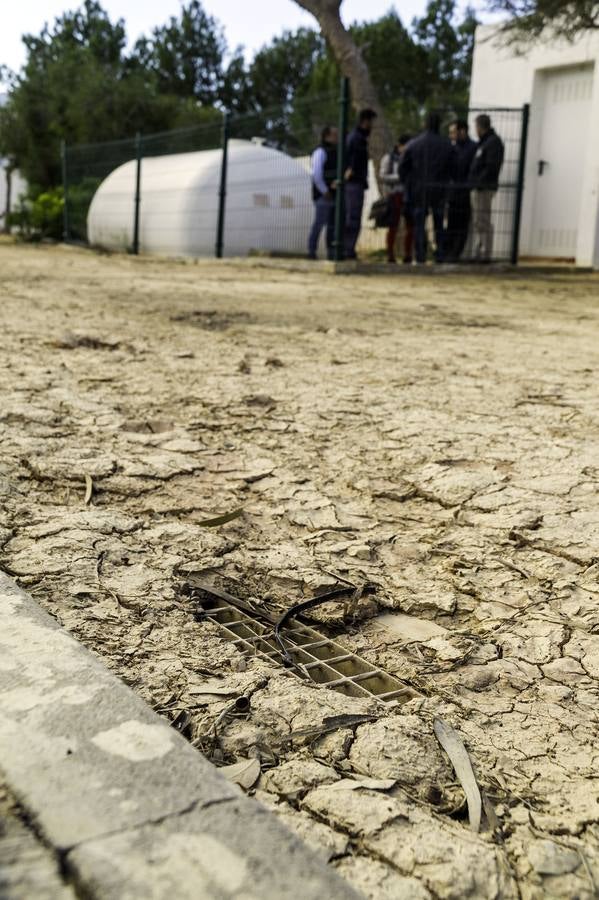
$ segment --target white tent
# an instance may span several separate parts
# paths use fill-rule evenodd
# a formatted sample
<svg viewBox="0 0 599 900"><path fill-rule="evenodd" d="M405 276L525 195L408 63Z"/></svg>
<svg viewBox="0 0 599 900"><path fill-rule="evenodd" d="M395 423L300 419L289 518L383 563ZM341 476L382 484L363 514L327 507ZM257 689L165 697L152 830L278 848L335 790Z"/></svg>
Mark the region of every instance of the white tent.
<svg viewBox="0 0 599 900"><path fill-rule="evenodd" d="M306 253L308 233L313 213L310 176L300 162L274 149L250 141L230 140L224 243L224 251L227 256L246 255L253 250L295 254ZM212 256L215 249L221 165L221 150L211 150L144 158L141 166L140 249L145 252L178 256ZM91 244L121 250L132 246L133 233L136 163L132 160L117 168L102 182L91 203L88 215L88 238Z"/></svg>

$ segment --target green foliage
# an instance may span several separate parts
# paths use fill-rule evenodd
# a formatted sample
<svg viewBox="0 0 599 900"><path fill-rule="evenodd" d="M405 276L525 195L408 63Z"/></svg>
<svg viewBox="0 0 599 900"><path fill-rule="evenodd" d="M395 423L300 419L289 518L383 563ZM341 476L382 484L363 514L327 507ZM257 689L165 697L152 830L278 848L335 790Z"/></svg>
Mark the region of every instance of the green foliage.
<svg viewBox="0 0 599 900"><path fill-rule="evenodd" d="M572 40L583 31L599 29L599 3L593 0L543 0L490 0L489 5L493 11L508 14L508 18L501 28L508 42L525 45L541 35L545 29L550 28L553 34Z"/></svg>
<svg viewBox="0 0 599 900"><path fill-rule="evenodd" d="M425 15L413 22L414 37L418 47L423 51L421 71L426 72L427 92L427 103L431 106L461 108L467 105L474 36L477 21L473 10L468 8L461 23L456 22L456 0L430 0Z"/></svg>
<svg viewBox="0 0 599 900"><path fill-rule="evenodd" d="M9 225L16 228L20 237L26 240L60 239L62 235L64 200L62 187L39 193L34 199L21 198L15 211L9 215Z"/></svg>
<svg viewBox="0 0 599 900"><path fill-rule="evenodd" d="M129 52L123 20L112 22L99 0L85 0L79 9L65 13L36 35L24 35L27 58L22 71L11 78L9 101L0 111L0 152L22 171L34 197L61 183L60 145L64 140L69 146L119 140L139 132L149 134L193 126L205 126L204 141L215 140L209 126L219 124L225 108L246 118L236 121L237 137L263 135L294 153L310 150L323 124L337 118L338 67L321 34L307 28L285 32L260 50L248 65L240 48L229 55L221 25L204 11L200 0L185 0L178 15L140 39ZM394 11L373 22L353 24L352 32L366 60L389 121L395 130L416 129L426 106L461 108L466 104L475 20L470 11L460 20L456 12L456 0L430 0L425 14L408 29ZM69 181L69 196L76 195L71 218L76 234L84 236L85 215L92 186L123 160L99 159L95 148L92 168L85 166L85 152L80 157L81 164ZM168 137L153 140L153 153L177 151ZM119 153L131 155L131 148L121 147ZM516 0L521 5L533 0Z"/></svg>
<svg viewBox="0 0 599 900"><path fill-rule="evenodd" d="M68 204L69 226L71 239L87 241L87 213L93 197L103 178L87 176L75 183L70 184L68 188Z"/></svg>
<svg viewBox="0 0 599 900"><path fill-rule="evenodd" d="M219 97L224 81L223 61L227 50L226 42L221 28L214 18L205 13L199 0L191 0L187 5L183 5L178 18L172 17L166 25L154 29L150 38L141 38L136 44L134 58L141 70L154 76L155 83L159 93L184 98L193 98L201 104L211 105Z"/></svg>

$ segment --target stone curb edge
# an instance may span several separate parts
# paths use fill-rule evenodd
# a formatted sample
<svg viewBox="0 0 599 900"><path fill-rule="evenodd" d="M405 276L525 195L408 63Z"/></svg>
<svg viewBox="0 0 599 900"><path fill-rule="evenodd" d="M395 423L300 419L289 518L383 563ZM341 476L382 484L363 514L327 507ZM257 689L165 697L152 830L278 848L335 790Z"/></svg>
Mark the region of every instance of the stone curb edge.
<svg viewBox="0 0 599 900"><path fill-rule="evenodd" d="M217 769L59 625L7 576L0 571L0 766L10 787L44 841L52 848L79 895L100 900L173 900L205 898L251 900L323 900L359 900L359 896L269 812L224 779Z"/></svg>

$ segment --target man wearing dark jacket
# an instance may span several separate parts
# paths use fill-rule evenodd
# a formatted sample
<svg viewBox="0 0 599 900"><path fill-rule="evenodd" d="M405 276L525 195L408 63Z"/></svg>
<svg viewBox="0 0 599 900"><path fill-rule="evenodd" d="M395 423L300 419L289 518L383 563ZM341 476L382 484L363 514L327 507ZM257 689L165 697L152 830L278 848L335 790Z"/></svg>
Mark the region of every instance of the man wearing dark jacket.
<svg viewBox="0 0 599 900"><path fill-rule="evenodd" d="M463 252L467 239L471 215L470 191L468 182L471 164L477 149L477 144L469 137L467 120L458 119L450 125L450 131L455 132L454 155L454 161L452 177L452 184L449 191L446 238L446 261L457 261Z"/></svg>
<svg viewBox="0 0 599 900"><path fill-rule="evenodd" d="M427 117L425 131L409 143L400 162L400 178L408 187L412 203L415 234L415 253L417 263L426 262L426 220L429 210L432 214L435 233L435 261L441 263L444 259L444 209L446 190L452 172L454 151L449 140L440 135L440 115L431 112Z"/></svg>
<svg viewBox="0 0 599 900"><path fill-rule="evenodd" d="M365 193L368 187L368 140L376 114L373 109L365 109L360 112L357 125L349 135L347 141L345 184L345 259L356 259L356 246L361 227L363 206Z"/></svg>
<svg viewBox="0 0 599 900"><path fill-rule="evenodd" d="M493 197L498 188L499 175L504 161L504 144L491 126L491 121L489 115L481 114L475 120L479 143L470 167L469 176L471 191L475 255L480 262L489 262L492 254L493 238L493 227L491 218Z"/></svg>

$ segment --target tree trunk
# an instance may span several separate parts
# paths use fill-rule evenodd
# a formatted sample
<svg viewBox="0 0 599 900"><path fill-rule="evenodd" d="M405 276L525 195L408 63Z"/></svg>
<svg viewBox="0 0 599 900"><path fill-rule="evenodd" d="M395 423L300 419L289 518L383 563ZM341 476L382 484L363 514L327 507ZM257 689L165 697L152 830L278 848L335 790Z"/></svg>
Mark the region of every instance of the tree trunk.
<svg viewBox="0 0 599 900"><path fill-rule="evenodd" d="M368 68L357 45L343 24L340 17L341 0L294 0L298 5L313 15L319 23L322 33L330 47L343 75L350 79L352 100L356 112L367 107L374 109L377 113L370 141L371 154L374 160L378 179L378 170L380 161L385 153L389 152L394 142Z"/></svg>

